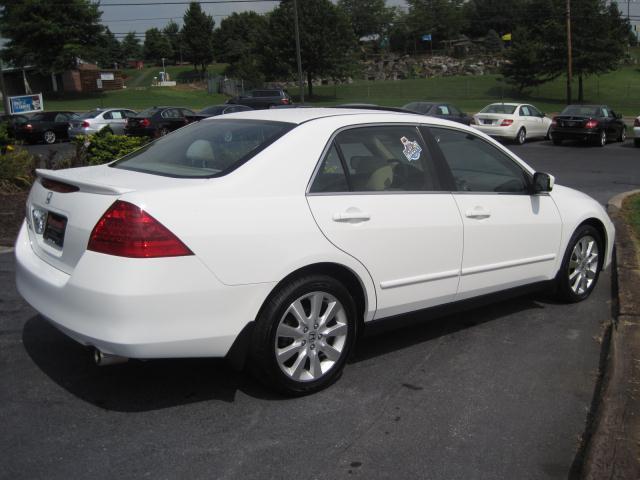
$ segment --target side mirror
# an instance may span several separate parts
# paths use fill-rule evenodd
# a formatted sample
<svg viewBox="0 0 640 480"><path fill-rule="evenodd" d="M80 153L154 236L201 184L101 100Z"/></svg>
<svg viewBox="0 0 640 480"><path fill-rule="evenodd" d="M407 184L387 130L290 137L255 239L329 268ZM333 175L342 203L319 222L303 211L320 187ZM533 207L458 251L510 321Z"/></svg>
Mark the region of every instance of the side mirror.
<svg viewBox="0 0 640 480"><path fill-rule="evenodd" d="M535 172L533 178L533 193L535 194L544 193L552 191L555 182L555 178L551 175L543 172Z"/></svg>

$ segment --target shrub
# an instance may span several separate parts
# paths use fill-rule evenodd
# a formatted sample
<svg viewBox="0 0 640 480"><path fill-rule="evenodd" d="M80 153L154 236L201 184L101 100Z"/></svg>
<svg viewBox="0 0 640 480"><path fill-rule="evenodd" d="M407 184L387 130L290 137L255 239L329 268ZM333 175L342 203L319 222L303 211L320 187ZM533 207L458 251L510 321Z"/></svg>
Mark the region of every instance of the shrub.
<svg viewBox="0 0 640 480"><path fill-rule="evenodd" d="M29 189L34 179L34 171L38 162L38 158L32 155L25 149L17 148L0 156L0 191L6 193L12 193Z"/></svg>
<svg viewBox="0 0 640 480"><path fill-rule="evenodd" d="M76 147L76 158L73 163L77 166L86 165L98 165L110 162L119 158L138 149L150 141L148 137L130 137L122 135L116 135L107 132L86 136L78 136L74 140Z"/></svg>

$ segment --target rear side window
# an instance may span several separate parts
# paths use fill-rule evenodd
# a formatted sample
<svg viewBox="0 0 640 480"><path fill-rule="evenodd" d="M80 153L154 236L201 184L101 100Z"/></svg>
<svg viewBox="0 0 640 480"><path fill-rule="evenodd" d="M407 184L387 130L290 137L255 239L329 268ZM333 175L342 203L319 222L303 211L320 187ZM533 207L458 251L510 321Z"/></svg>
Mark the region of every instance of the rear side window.
<svg viewBox="0 0 640 480"><path fill-rule="evenodd" d="M112 167L166 176L185 178L197 178L222 176L237 168L293 128L294 124L278 122L251 120L220 120L199 122L183 128L173 134L160 138L136 151L111 164Z"/></svg>
<svg viewBox="0 0 640 480"><path fill-rule="evenodd" d="M366 192L395 191L416 191L433 190L437 182L431 157L416 127L400 125L398 126L380 126L356 128L343 131L336 136L332 145L322 162L310 189L312 193L345 191Z"/></svg>

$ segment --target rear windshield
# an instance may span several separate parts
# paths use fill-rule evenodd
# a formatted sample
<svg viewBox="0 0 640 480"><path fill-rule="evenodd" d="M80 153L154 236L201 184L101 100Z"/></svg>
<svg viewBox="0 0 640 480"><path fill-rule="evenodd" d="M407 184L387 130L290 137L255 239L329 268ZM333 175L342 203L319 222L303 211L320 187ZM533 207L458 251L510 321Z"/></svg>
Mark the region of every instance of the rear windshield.
<svg viewBox="0 0 640 480"><path fill-rule="evenodd" d="M112 167L166 176L184 178L201 178L221 176L237 168L294 127L295 124L279 122L252 120L223 120L202 121L183 128L170 135L161 138L111 164Z"/></svg>
<svg viewBox="0 0 640 480"><path fill-rule="evenodd" d="M560 115L590 116L598 116L600 112L600 107L589 106L573 105L569 105L562 111Z"/></svg>
<svg viewBox="0 0 640 480"><path fill-rule="evenodd" d="M160 110L159 108L149 108L147 109L142 111L136 114L135 117L144 118L152 117L156 112Z"/></svg>
<svg viewBox="0 0 640 480"><path fill-rule="evenodd" d="M480 113L487 113L508 114L513 114L517 106L510 105L498 104L492 104L482 109Z"/></svg>
<svg viewBox="0 0 640 480"><path fill-rule="evenodd" d="M99 110L93 110L95 111L91 111L81 114L79 118L82 119L91 119L96 117L102 112Z"/></svg>

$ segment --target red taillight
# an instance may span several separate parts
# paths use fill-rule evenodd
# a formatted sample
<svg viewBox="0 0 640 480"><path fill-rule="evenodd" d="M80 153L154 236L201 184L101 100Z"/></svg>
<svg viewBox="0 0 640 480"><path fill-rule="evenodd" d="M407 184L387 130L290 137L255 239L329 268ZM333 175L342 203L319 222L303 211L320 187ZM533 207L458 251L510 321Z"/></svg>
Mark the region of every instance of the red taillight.
<svg viewBox="0 0 640 480"><path fill-rule="evenodd" d="M634 121L634 127L640 127L640 118L636 118Z"/></svg>
<svg viewBox="0 0 640 480"><path fill-rule="evenodd" d="M137 206L130 203L118 200L109 208L95 226L91 234L87 249L93 251L106 254L134 258L151 258L193 255L190 249L183 244L180 240L157 220Z"/></svg>
<svg viewBox="0 0 640 480"><path fill-rule="evenodd" d="M151 124L150 123L149 119L145 118L141 120L140 119L139 125L146 128L147 127Z"/></svg>
<svg viewBox="0 0 640 480"><path fill-rule="evenodd" d="M82 128L88 128L90 125L88 121L83 121L81 125Z"/></svg>
<svg viewBox="0 0 640 480"><path fill-rule="evenodd" d="M33 128L34 127L30 124L27 124L23 127L27 130L32 130Z"/></svg>
<svg viewBox="0 0 640 480"><path fill-rule="evenodd" d="M551 125L553 126L557 126L557 117L554 117L552 120Z"/></svg>
<svg viewBox="0 0 640 480"><path fill-rule="evenodd" d="M500 126L509 126L513 124L513 120L511 119L505 119L501 122Z"/></svg>
<svg viewBox="0 0 640 480"><path fill-rule="evenodd" d="M283 104L288 105L290 102L291 101L287 98L282 98L281 100L281 104Z"/></svg>
<svg viewBox="0 0 640 480"><path fill-rule="evenodd" d="M586 122L585 127L585 128L590 129L596 128L598 125L598 121L596 120L590 120Z"/></svg>

